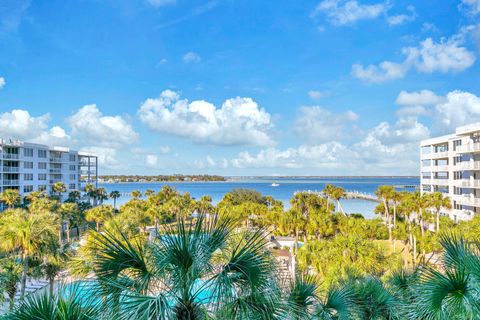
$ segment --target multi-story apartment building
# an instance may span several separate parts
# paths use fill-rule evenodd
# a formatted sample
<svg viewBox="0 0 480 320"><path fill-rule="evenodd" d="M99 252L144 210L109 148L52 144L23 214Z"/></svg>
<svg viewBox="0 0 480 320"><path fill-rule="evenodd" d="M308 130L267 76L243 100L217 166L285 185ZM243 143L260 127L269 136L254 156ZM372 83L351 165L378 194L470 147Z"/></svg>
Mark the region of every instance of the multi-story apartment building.
<svg viewBox="0 0 480 320"><path fill-rule="evenodd" d="M477 123L456 128L455 133L422 141L421 146L421 192L430 192L439 191L450 197L452 204L452 210L445 210L444 214L448 215L454 220L470 220L476 213L480 213L480 123Z"/></svg>
<svg viewBox="0 0 480 320"><path fill-rule="evenodd" d="M98 172L98 160L96 156L75 151L68 148L29 143L17 140L9 139L0 139L0 192L9 188L19 190L20 194L23 196L33 191L45 191L49 193L52 191L52 185L57 182L63 182L67 189L67 193L74 190L83 190L87 183L97 184Z"/></svg>

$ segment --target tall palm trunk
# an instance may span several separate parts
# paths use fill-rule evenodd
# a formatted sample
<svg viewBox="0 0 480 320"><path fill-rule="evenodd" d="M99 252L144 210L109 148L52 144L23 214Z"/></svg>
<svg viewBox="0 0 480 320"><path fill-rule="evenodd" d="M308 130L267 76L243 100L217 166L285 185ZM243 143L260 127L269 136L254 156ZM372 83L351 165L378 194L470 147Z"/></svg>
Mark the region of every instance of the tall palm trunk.
<svg viewBox="0 0 480 320"><path fill-rule="evenodd" d="M28 263L27 254L26 250L23 250L22 255L21 254L22 258L23 266L21 280L20 297L20 301L21 299L23 301L25 294L27 277L28 267Z"/></svg>
<svg viewBox="0 0 480 320"><path fill-rule="evenodd" d="M50 276L48 280L49 280L49 291L51 297L53 295L54 287L54 282L55 278L54 276Z"/></svg>
<svg viewBox="0 0 480 320"><path fill-rule="evenodd" d="M69 219L66 223L66 232L67 242L70 243L70 223Z"/></svg>
<svg viewBox="0 0 480 320"><path fill-rule="evenodd" d="M294 248L294 252L296 256L298 249L298 241L299 235L298 228L295 228L295 235Z"/></svg>
<svg viewBox="0 0 480 320"><path fill-rule="evenodd" d="M339 199L336 199L338 208L339 208L343 215L346 215L343 209L343 207L342 207L340 202Z"/></svg>
<svg viewBox="0 0 480 320"><path fill-rule="evenodd" d="M408 237L406 241L405 239L404 250L404 268L407 269L408 269L408 265L409 251L409 241Z"/></svg>
<svg viewBox="0 0 480 320"><path fill-rule="evenodd" d="M436 215L436 229L435 229L437 233L440 231L440 210L437 210Z"/></svg>

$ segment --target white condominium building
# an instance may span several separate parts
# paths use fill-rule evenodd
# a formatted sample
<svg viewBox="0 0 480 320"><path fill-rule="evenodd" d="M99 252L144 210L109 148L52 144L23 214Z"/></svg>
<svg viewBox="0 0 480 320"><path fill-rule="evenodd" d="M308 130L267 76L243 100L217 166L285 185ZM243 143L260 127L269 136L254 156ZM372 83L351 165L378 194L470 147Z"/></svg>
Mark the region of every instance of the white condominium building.
<svg viewBox="0 0 480 320"><path fill-rule="evenodd" d="M82 191L87 183L97 184L98 176L97 156L86 154L71 150L68 148L51 146L29 143L17 140L9 139L0 139L0 193L7 189L18 189L22 197L33 191L45 191L49 193L52 191L52 185L57 182L63 182L67 189L67 193L74 190Z"/></svg>
<svg viewBox="0 0 480 320"><path fill-rule="evenodd" d="M473 124L456 128L455 133L448 135L421 141L421 189L422 193L439 191L450 197L453 209L444 211L444 214L448 215L454 220L467 220L472 218L476 213L480 213L480 123Z"/></svg>

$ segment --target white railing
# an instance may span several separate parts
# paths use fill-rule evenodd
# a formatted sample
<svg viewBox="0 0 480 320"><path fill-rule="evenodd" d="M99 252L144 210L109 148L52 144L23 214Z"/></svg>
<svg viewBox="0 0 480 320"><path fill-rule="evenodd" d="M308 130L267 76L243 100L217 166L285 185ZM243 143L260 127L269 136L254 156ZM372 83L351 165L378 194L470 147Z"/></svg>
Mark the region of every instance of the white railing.
<svg viewBox="0 0 480 320"><path fill-rule="evenodd" d="M15 185L19 185L19 180L3 180L3 185L10 186Z"/></svg>
<svg viewBox="0 0 480 320"><path fill-rule="evenodd" d="M422 178L422 183L425 184L431 184L436 185L447 186L449 180L447 179L440 179L432 178L430 179L426 178Z"/></svg>
<svg viewBox="0 0 480 320"><path fill-rule="evenodd" d="M480 170L480 161L467 161L465 162L460 162L455 165L455 169L464 170Z"/></svg>
<svg viewBox="0 0 480 320"><path fill-rule="evenodd" d="M470 143L462 145L457 147L457 151L466 153L471 152L475 152L480 151L480 143L478 142L474 143Z"/></svg>
<svg viewBox="0 0 480 320"><path fill-rule="evenodd" d="M17 172L19 172L19 168L17 167L12 167L4 166L3 168L3 172L19 173Z"/></svg>
<svg viewBox="0 0 480 320"><path fill-rule="evenodd" d="M455 201L462 205L475 206L480 206L480 198L477 198L472 195L455 195L454 198Z"/></svg>
<svg viewBox="0 0 480 320"><path fill-rule="evenodd" d="M466 188L480 188L480 180L468 179L462 179L458 180L455 180L454 183L455 185Z"/></svg>
<svg viewBox="0 0 480 320"><path fill-rule="evenodd" d="M4 160L5 159L19 159L19 154L5 153L3 155Z"/></svg>
<svg viewBox="0 0 480 320"><path fill-rule="evenodd" d="M437 171L435 172L442 171L449 171L449 166L447 165L439 165L435 166L431 166L430 169L432 171Z"/></svg>
<svg viewBox="0 0 480 320"><path fill-rule="evenodd" d="M431 159L442 158L448 158L448 151L444 151L440 152L436 152L432 153L429 154Z"/></svg>
<svg viewBox="0 0 480 320"><path fill-rule="evenodd" d="M52 173L60 173L63 171L60 169L50 169L49 172Z"/></svg>

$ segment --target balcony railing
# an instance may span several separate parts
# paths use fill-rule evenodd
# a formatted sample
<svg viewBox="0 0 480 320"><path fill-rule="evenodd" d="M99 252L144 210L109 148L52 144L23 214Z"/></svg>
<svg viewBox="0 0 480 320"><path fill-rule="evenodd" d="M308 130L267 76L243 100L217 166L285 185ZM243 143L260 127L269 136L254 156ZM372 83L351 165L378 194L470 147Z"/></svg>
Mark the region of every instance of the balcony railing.
<svg viewBox="0 0 480 320"><path fill-rule="evenodd" d="M480 198L475 197L472 195L455 195L454 198L454 200L458 203L462 205L473 206L480 207Z"/></svg>
<svg viewBox="0 0 480 320"><path fill-rule="evenodd" d="M476 152L480 152L480 143L478 142L474 142L476 143L470 143L462 145L457 147L457 151L460 152L465 153Z"/></svg>
<svg viewBox="0 0 480 320"><path fill-rule="evenodd" d="M6 159L19 159L19 154L5 153L3 153L3 158Z"/></svg>
<svg viewBox="0 0 480 320"><path fill-rule="evenodd" d="M52 173L60 173L63 171L60 169L50 169L49 172Z"/></svg>
<svg viewBox="0 0 480 320"><path fill-rule="evenodd" d="M455 169L460 170L480 170L480 161L466 161L464 162L460 162L455 165Z"/></svg>
<svg viewBox="0 0 480 320"><path fill-rule="evenodd" d="M422 178L422 184L430 184L434 185L447 186L449 181L448 179L430 178Z"/></svg>
<svg viewBox="0 0 480 320"><path fill-rule="evenodd" d="M458 186L466 188L480 188L480 180L468 179L458 179L460 180L455 180L454 183L457 187Z"/></svg>
<svg viewBox="0 0 480 320"><path fill-rule="evenodd" d="M12 186L19 185L19 180L3 180L3 185L8 186Z"/></svg>
<svg viewBox="0 0 480 320"><path fill-rule="evenodd" d="M60 157L50 157L50 162L63 162L63 159Z"/></svg>
<svg viewBox="0 0 480 320"><path fill-rule="evenodd" d="M18 173L19 171L19 167L13 167L3 166L3 172Z"/></svg>
<svg viewBox="0 0 480 320"><path fill-rule="evenodd" d="M449 171L449 166L447 165L438 165L436 166L431 166L430 169L432 171L438 172L442 172Z"/></svg>

